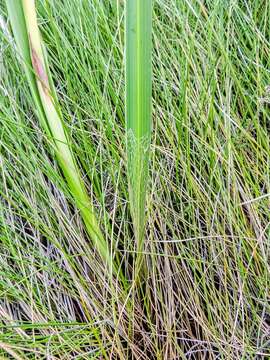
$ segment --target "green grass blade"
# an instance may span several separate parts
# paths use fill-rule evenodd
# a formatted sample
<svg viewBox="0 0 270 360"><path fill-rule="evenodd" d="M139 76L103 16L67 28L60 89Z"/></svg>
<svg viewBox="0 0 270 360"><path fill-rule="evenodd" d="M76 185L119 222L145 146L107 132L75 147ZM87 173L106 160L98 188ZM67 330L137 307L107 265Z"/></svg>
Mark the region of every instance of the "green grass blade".
<svg viewBox="0 0 270 360"><path fill-rule="evenodd" d="M133 220L135 235L139 251L142 249L145 224L145 202L148 172L149 150L151 134L151 85L152 73L151 68L152 28L152 0L127 0L126 5L126 116L127 138L128 168L129 187L131 210Z"/></svg>
<svg viewBox="0 0 270 360"><path fill-rule="evenodd" d="M113 264L108 246L99 227L94 210L94 208L88 196L73 154L69 142L64 126L60 109L54 96L55 92L50 81L50 76L43 49L42 40L39 31L34 0L7 0L7 6L15 39L21 56L23 61L28 81L31 89L32 95L38 110L38 114L48 134L52 137L56 154L72 194L80 211L88 233L93 241L101 256L108 265Z"/></svg>

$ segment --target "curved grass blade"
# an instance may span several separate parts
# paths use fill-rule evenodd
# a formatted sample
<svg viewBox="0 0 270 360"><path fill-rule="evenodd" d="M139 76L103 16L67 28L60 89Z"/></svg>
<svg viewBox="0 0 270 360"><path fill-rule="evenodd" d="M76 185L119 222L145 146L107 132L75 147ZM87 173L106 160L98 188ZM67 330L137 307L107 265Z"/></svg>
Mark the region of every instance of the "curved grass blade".
<svg viewBox="0 0 270 360"><path fill-rule="evenodd" d="M131 211L138 253L142 251L145 226L145 203L148 173L149 152L151 133L151 94L152 72L151 68L152 30L152 0L126 0L126 57L125 61L126 67L126 119L127 143L129 191Z"/></svg>
<svg viewBox="0 0 270 360"><path fill-rule="evenodd" d="M53 139L54 149L71 192L80 211L88 233L102 258L106 263L115 272L116 268L113 262L109 249L98 224L93 205L88 197L87 192L70 146L68 138L66 134L60 109L55 96L55 91L52 83L41 38L39 31L35 6L35 0L6 0L9 15L16 43L24 65L24 69L30 86L31 91L37 110L38 116L48 135Z"/></svg>

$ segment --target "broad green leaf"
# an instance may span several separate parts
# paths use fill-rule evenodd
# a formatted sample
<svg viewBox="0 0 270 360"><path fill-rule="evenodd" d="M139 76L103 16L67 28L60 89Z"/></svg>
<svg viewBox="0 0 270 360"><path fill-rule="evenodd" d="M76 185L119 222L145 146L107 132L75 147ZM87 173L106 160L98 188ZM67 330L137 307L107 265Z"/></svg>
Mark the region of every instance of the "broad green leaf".
<svg viewBox="0 0 270 360"><path fill-rule="evenodd" d="M145 204L148 174L149 151L151 134L151 84L152 80L151 59L152 37L152 0L127 0L126 5L126 57L125 61L126 65L126 122L127 140L128 170L130 203L136 240L138 244L138 251L142 250L145 225Z"/></svg>

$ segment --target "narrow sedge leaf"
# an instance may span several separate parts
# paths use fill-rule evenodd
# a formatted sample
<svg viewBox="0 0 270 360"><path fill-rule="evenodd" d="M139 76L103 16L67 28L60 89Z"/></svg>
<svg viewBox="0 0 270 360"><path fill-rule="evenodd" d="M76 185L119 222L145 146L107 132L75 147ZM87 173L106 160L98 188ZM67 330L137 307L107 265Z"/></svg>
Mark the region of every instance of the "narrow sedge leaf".
<svg viewBox="0 0 270 360"><path fill-rule="evenodd" d="M128 159L128 171L130 202L136 239L138 243L139 252L142 250L145 225L145 203L148 173L149 152L151 133L151 87L152 79L151 60L152 38L152 0L127 0L126 5L126 104L127 151Z"/></svg>
<svg viewBox="0 0 270 360"><path fill-rule="evenodd" d="M57 157L67 181L72 194L80 211L88 233L93 241L101 256L108 265L112 265L115 272L115 270L109 249L100 229L94 212L94 208L89 198L84 184L69 143L67 135L65 131L61 112L55 96L55 90L50 80L50 76L38 26L35 5L35 0L7 0L7 6L12 26L15 39L24 63L27 76L35 103L38 108L38 113L42 117L42 121L53 140ZM30 63L32 67L30 71L29 67Z"/></svg>

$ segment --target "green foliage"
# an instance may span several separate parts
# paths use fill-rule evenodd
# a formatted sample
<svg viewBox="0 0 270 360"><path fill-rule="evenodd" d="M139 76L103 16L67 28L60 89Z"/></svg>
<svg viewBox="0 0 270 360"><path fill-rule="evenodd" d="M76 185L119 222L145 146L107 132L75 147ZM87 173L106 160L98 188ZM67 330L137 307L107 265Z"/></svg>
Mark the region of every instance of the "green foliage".
<svg viewBox="0 0 270 360"><path fill-rule="evenodd" d="M50 81L50 75L38 27L34 0L6 0L8 11L10 17L12 28L21 59L23 63L39 119L53 142L55 152L60 163L61 167L69 186L71 192L80 211L88 233L99 252L102 258L109 267L114 266L112 262L110 251L100 229L94 212L94 208L88 196L77 165L67 136L64 127L61 110L56 99L52 81Z"/></svg>
<svg viewBox="0 0 270 360"><path fill-rule="evenodd" d="M150 162L142 257L145 264L135 284L132 266L139 250L130 221L128 179L126 168L125 129L125 67L124 56L125 12L123 0L72 0L37 1L39 25L62 115L69 144L83 178L87 194L93 204L105 239L114 257L118 256L127 281L123 283L104 275L104 264L85 232L85 227L67 182L61 173L52 136L45 133L33 94L29 90L29 80L14 45L9 28L7 9L1 1L0 36L0 264L0 357L30 359L129 359L238 360L270 358L269 343L269 265L270 181L269 92L270 76L269 37L270 4L262 0L246 1L155 0L153 4L152 101L152 138L149 156Z"/></svg>
<svg viewBox="0 0 270 360"><path fill-rule="evenodd" d="M145 203L148 175L149 152L151 135L151 93L152 71L151 57L152 41L152 1L134 0L128 0L126 3L126 54L125 58L126 66L126 118L128 165L128 170L130 201L136 239L138 243L138 252L142 251L142 246L144 234L145 220Z"/></svg>

